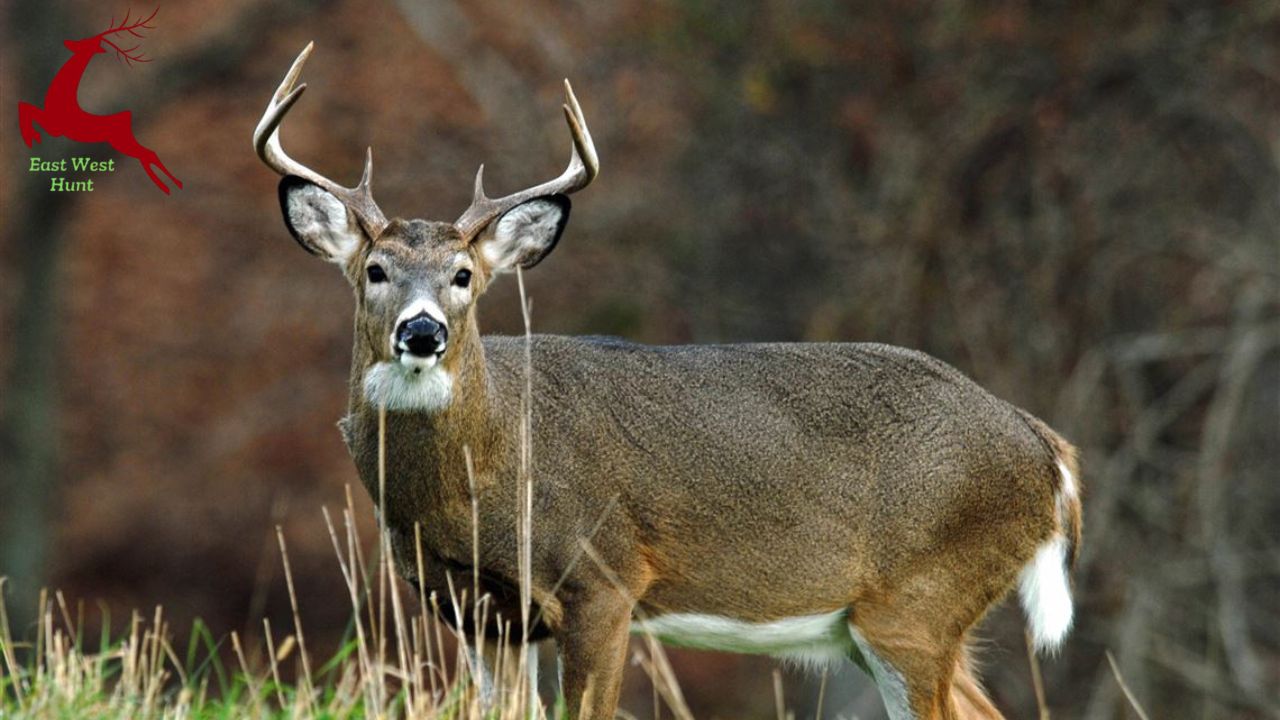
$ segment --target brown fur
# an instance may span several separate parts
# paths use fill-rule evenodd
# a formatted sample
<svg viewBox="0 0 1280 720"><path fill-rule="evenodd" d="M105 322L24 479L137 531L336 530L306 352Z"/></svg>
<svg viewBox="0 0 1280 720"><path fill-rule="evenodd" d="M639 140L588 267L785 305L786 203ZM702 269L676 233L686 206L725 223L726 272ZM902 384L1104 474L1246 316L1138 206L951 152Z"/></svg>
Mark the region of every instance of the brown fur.
<svg viewBox="0 0 1280 720"><path fill-rule="evenodd" d="M1066 467L1076 482L1076 497L1066 503L1065 531L1069 544L1068 560L1073 569L1077 560L1082 534L1082 500L1084 487L1080 470L1078 450L1039 419L1020 408L1018 412L1049 449L1052 456Z"/></svg>

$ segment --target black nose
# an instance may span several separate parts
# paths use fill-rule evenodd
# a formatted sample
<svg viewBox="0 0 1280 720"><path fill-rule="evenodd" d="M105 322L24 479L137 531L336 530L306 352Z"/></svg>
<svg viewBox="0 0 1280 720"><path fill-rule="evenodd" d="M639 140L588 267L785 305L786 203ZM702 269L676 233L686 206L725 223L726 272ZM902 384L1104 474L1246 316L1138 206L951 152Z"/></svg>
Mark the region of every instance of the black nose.
<svg viewBox="0 0 1280 720"><path fill-rule="evenodd" d="M397 349L407 350L411 354L422 357L428 357L440 351L444 346L447 340L447 328L424 313L416 316L402 323L397 330Z"/></svg>

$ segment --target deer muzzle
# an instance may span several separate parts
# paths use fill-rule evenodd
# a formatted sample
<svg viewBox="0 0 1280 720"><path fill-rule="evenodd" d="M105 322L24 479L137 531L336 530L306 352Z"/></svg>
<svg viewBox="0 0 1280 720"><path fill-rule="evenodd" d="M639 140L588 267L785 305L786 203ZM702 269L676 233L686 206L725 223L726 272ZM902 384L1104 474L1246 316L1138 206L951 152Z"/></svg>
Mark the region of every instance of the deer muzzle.
<svg viewBox="0 0 1280 720"><path fill-rule="evenodd" d="M396 330L396 351L398 356L411 355L420 358L433 358L444 353L448 336L447 326L423 312L400 323Z"/></svg>

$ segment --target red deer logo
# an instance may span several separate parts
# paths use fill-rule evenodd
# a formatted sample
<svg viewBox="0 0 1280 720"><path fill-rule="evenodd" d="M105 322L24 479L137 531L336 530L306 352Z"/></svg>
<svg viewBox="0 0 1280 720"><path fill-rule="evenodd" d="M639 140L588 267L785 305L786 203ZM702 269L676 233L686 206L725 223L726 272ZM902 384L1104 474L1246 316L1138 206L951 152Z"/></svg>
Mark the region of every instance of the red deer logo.
<svg viewBox="0 0 1280 720"><path fill-rule="evenodd" d="M117 26L112 18L110 28L96 35L78 40L68 40L63 43L73 54L57 72L45 94L43 107L19 101L19 118L22 137L28 147L43 140L35 127L36 123L52 137L64 136L73 141L84 143L108 143L120 153L138 160L149 177L164 193L169 194L170 190L154 171L153 166L158 168L181 190L182 184L163 164L156 153L137 141L132 131L132 113L127 111L106 115L91 114L80 107L77 98L78 89L85 70L95 55L105 52L104 44L113 49L119 59L130 65L135 62L150 62L148 58L137 52L140 45L122 49L111 37L131 36L141 39L144 31L154 29L152 23L159 8L149 16L131 23L129 15Z"/></svg>

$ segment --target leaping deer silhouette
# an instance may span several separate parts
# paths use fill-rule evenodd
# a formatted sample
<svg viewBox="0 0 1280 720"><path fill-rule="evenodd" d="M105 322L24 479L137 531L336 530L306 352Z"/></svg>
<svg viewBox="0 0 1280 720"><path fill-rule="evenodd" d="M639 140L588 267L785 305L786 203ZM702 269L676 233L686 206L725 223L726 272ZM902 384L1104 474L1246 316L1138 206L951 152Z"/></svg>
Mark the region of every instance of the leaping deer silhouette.
<svg viewBox="0 0 1280 720"><path fill-rule="evenodd" d="M43 107L19 101L19 118L22 137L28 148L42 140L36 124L52 137L66 137L76 142L89 143L105 142L124 155L137 159L149 177L167 195L171 191L152 168L157 167L180 189L184 186L165 166L156 153L137 141L132 131L132 113L128 110L107 115L98 115L87 112L79 106L77 96L79 86L86 68L95 55L106 52L104 44L115 51L118 59L131 66L135 62L150 62L139 50L140 43L125 49L113 42L112 37L127 36L142 39L144 31L154 29L152 22L158 12L158 8L147 17L130 23L130 14L117 26L113 17L110 28L90 37L78 40L68 40L63 43L73 54L58 71L46 91Z"/></svg>

